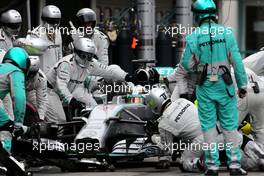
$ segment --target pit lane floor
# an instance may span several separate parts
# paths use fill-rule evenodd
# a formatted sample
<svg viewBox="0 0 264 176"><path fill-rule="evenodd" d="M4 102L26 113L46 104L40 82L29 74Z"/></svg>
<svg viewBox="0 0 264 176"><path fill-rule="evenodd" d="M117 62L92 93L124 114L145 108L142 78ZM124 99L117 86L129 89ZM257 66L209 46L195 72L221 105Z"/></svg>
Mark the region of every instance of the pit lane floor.
<svg viewBox="0 0 264 176"><path fill-rule="evenodd" d="M117 170L114 172L93 172L73 173L62 173L58 171L52 171L54 172L48 171L41 171L44 173L34 173L34 176L49 176L53 175L70 176L88 176L86 175L93 176L114 176L112 175L119 176L177 176L193 176L191 175L197 176L204 175L202 174L182 173L181 172L178 168L171 168L170 170L166 171L157 170L154 168L135 168L131 169L121 169ZM263 172L251 172L247 175L250 176L263 176L264 174ZM221 176L226 176L230 175L226 172L224 172L219 174Z"/></svg>
<svg viewBox="0 0 264 176"><path fill-rule="evenodd" d="M48 167L38 172L34 172L34 176L50 176L54 175L69 176L88 176L86 175L93 176L143 176L193 176L202 176L203 174L186 173L182 173L178 167L171 167L170 170L160 170L156 169L153 167L147 167L127 168L118 168L113 172L108 171L104 172L88 172L74 173L68 172L64 173L62 172L57 168L52 167ZM264 172L249 172L248 176L263 176ZM221 176L229 176L228 172L224 171L219 174Z"/></svg>

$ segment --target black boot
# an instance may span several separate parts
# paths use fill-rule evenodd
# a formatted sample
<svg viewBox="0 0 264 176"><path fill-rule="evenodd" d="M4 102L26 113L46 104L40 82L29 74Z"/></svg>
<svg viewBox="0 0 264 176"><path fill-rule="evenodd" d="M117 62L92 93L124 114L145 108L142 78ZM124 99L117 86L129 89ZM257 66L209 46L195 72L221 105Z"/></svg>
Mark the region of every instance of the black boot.
<svg viewBox="0 0 264 176"><path fill-rule="evenodd" d="M170 161L166 160L160 160L158 164L156 165L156 169L169 169L170 167Z"/></svg>
<svg viewBox="0 0 264 176"><path fill-rule="evenodd" d="M230 175L231 176L236 176L247 175L247 172L241 168L236 168L238 169L229 169Z"/></svg>
<svg viewBox="0 0 264 176"><path fill-rule="evenodd" d="M207 169L204 174L206 176L218 176L218 170L215 170Z"/></svg>

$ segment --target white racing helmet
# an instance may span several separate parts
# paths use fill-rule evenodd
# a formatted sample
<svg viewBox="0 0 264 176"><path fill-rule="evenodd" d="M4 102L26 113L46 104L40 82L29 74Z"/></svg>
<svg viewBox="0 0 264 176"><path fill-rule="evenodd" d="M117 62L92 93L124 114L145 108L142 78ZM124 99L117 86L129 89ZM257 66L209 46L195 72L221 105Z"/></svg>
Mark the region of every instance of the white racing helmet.
<svg viewBox="0 0 264 176"><path fill-rule="evenodd" d="M80 26L85 26L85 24L91 22L93 23L92 26L94 28L96 24L96 13L94 12L95 11L89 8L83 8L81 9L77 12L76 17L78 18L78 22Z"/></svg>
<svg viewBox="0 0 264 176"><path fill-rule="evenodd" d="M84 34L88 37L91 37L93 35L95 26L96 24L96 14L92 9L88 8L84 8L80 9L77 13L76 16L78 20L78 25L79 27L92 28L88 30L86 28L86 33Z"/></svg>
<svg viewBox="0 0 264 176"><path fill-rule="evenodd" d="M90 62L91 62L93 58L95 58L96 51L96 47L94 43L91 39L85 38L79 38L78 40L74 41L73 46L74 44L75 61L76 59L77 64L81 67L86 68Z"/></svg>
<svg viewBox="0 0 264 176"><path fill-rule="evenodd" d="M15 10L11 9L13 10L9 10L1 14L0 19L1 26L3 26L3 28L8 35L10 36L17 35L21 28L22 20L22 18L19 12Z"/></svg>
<svg viewBox="0 0 264 176"><path fill-rule="evenodd" d="M61 16L61 12L59 8L53 5L47 5L49 6L45 6L42 10L42 12L41 19L45 22L52 26L58 26L60 24Z"/></svg>
<svg viewBox="0 0 264 176"><path fill-rule="evenodd" d="M158 88L153 88L150 92L146 97L146 104L151 108L153 113L157 115L162 115L163 112L165 108L171 101L168 95L165 90L165 89L156 87Z"/></svg>

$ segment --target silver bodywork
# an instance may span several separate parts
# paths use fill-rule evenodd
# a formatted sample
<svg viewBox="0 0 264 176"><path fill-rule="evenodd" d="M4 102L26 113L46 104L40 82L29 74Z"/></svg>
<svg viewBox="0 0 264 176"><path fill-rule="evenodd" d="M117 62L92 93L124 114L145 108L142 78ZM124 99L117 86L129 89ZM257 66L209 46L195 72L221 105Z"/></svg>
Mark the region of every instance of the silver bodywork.
<svg viewBox="0 0 264 176"><path fill-rule="evenodd" d="M139 133L143 137L145 134L143 127L144 122L142 121L136 120L131 116L127 114L123 111L125 109L135 114L140 117L151 118L152 114L150 110L146 106L142 104L110 104L106 105L99 105L94 108L90 115L86 125L84 126L74 140L77 141L83 139L89 139L98 141L101 149L106 148L107 138L112 138L106 134L110 134L109 129L111 132L111 127L108 127L112 124L120 124L120 134L122 130L128 131L135 127L135 132ZM123 120L128 123L123 123L122 120ZM119 128L116 125L115 128ZM142 119L145 120L147 119Z"/></svg>

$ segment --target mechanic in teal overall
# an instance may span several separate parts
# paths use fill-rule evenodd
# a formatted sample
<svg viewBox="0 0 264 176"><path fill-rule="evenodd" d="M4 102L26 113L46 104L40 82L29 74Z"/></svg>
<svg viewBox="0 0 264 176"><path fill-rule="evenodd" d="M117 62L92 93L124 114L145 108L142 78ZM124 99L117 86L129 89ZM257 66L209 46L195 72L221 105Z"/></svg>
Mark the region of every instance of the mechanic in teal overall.
<svg viewBox="0 0 264 176"><path fill-rule="evenodd" d="M3 60L3 64L0 64L0 98L3 99L10 92L14 105L14 113L15 117L14 122L11 122L9 117L4 108L5 107L0 107L0 140L2 145L9 153L11 149L11 140L10 135L11 136L9 127L13 125L20 128L21 127L25 129L26 127L23 126L23 122L25 113L26 106L25 87L25 75L30 65L30 61L29 61L27 52L21 48L16 47L9 50L5 55Z"/></svg>
<svg viewBox="0 0 264 176"><path fill-rule="evenodd" d="M205 164L206 168L205 175L218 175L218 171L220 163L219 158L218 149L220 145L215 142L216 136L214 128L216 128L216 121L219 120L225 143L225 148L228 159L227 163L229 169L230 175L246 175L247 173L241 167L240 161L241 159L241 154L239 148L241 139L237 130L238 126L238 119L237 102L235 90L235 86L230 75L231 64L234 69L235 77L238 89L238 95L241 99L246 96L247 78L237 44L231 29L216 23L216 6L213 0L196 0L192 6L194 20L199 26L196 30L186 37L186 47L180 64L189 74L197 74L198 79L196 89L196 94L198 102L198 111L205 142L209 146L208 150L205 150Z"/></svg>
<svg viewBox="0 0 264 176"><path fill-rule="evenodd" d="M26 133L29 128L25 127L23 124L26 107L25 84L25 76L30 66L30 61L27 52L21 48L16 47L8 50L3 59L3 63L0 66L0 97L2 101L6 95L10 93L14 106L14 122L10 120L9 116L2 105L0 108L0 162L7 168L7 175L14 175L14 173L18 173L23 176L26 173L24 168L17 163L20 163L14 159L11 155L12 137L18 133L15 132L19 132L21 134Z"/></svg>

